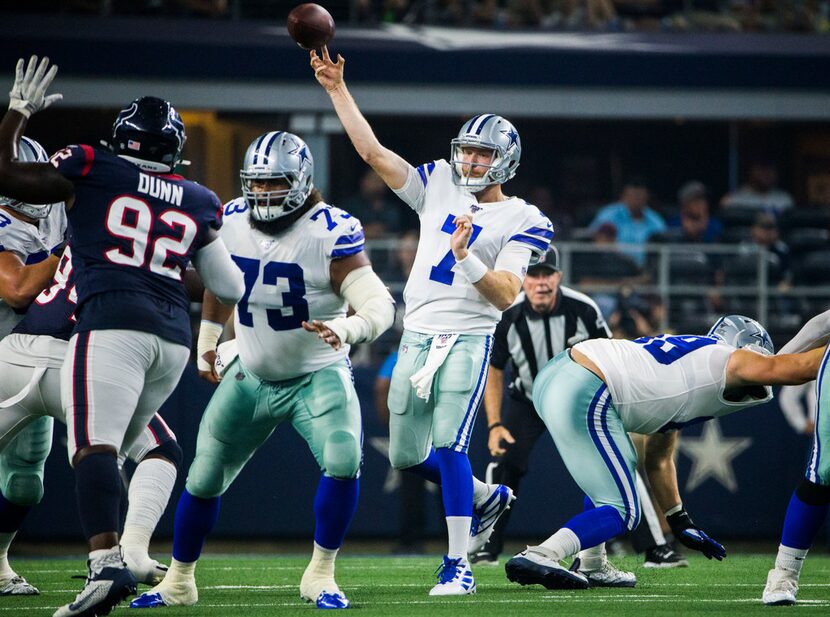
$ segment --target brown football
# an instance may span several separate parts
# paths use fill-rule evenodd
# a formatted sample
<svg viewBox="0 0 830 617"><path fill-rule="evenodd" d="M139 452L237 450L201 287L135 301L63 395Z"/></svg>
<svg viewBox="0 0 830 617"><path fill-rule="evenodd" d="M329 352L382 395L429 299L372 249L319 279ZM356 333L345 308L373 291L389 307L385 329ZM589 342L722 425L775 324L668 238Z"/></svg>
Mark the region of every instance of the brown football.
<svg viewBox="0 0 830 617"><path fill-rule="evenodd" d="M304 3L292 9L287 18L287 28L290 36L299 46L305 49L313 49L320 48L327 44L335 32L335 25L331 14L324 8L318 4L312 3Z"/></svg>

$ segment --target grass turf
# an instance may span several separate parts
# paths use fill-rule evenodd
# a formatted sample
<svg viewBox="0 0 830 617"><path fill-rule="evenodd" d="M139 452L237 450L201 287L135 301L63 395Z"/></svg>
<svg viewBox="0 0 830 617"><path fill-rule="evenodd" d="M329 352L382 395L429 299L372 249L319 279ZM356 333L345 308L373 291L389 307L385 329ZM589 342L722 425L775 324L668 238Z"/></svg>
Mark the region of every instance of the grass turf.
<svg viewBox="0 0 830 617"><path fill-rule="evenodd" d="M565 614L569 617L613 612L613 617L653 615L722 615L731 617L793 610L811 615L830 615L830 555L811 555L804 566L797 607L767 608L759 601L767 573L774 559L772 555L731 555L722 564L691 555L689 568L662 570L644 569L641 557L612 558L617 566L637 572L638 584L634 589L596 589L581 591L550 591L538 586L521 587L506 580L503 567L479 566L474 569L479 592L472 597L432 598L426 594L436 578L432 574L440 558L369 556L339 558L336 578L360 615L454 617L461 610L474 617ZM197 606L152 609L146 617L185 616L257 617L261 615L312 615L317 609L298 600L298 585L307 556L251 556L205 555L196 569L201 595ZM82 573L83 561L79 559L12 559L15 570L41 589L40 597L0 597L0 615L29 616L51 615L56 607L73 599L83 582L69 577ZM148 611L128 610L123 603L113 614L141 616Z"/></svg>

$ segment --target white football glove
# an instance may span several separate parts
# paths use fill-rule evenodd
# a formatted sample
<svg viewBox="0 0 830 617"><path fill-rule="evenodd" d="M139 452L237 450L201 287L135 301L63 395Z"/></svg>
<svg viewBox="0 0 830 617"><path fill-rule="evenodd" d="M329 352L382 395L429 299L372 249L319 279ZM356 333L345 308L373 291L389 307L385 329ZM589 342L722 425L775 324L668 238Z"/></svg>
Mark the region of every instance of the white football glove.
<svg viewBox="0 0 830 617"><path fill-rule="evenodd" d="M46 95L46 91L55 77L58 70L57 64L49 68L49 58L44 56L38 65L38 57L34 55L30 59L24 73L24 59L19 59L16 66L15 82L9 94L10 98L9 109L17 111L28 118L34 113L46 108L55 102L63 98L62 94L57 94Z"/></svg>

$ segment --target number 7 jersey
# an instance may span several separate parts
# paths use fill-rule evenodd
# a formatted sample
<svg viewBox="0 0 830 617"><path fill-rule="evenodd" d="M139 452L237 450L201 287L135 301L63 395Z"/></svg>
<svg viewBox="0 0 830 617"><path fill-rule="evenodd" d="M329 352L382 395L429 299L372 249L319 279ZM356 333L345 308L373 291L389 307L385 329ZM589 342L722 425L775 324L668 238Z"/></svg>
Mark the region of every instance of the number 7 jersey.
<svg viewBox="0 0 830 617"><path fill-rule="evenodd" d="M221 235L233 259L244 275L245 294L236 307L234 321L240 359L247 368L264 380L281 381L301 376L321 369L348 357L349 345L344 344L337 350L302 328L302 321L320 320L324 321L347 315L347 302L332 290L330 275L330 261L362 252L364 245L364 235L360 222L344 211L320 202L304 214L287 229L272 237L250 227L248 209L244 199L238 198L225 205Z"/></svg>
<svg viewBox="0 0 830 617"><path fill-rule="evenodd" d="M681 428L767 402L773 397L770 386L742 388L743 397L739 400L727 400L724 396L727 363L735 348L712 337L691 335L662 335L654 337L643 337L633 341L623 340L596 339L582 342L573 348L591 359L603 373L614 407L618 411L626 431L645 434Z"/></svg>

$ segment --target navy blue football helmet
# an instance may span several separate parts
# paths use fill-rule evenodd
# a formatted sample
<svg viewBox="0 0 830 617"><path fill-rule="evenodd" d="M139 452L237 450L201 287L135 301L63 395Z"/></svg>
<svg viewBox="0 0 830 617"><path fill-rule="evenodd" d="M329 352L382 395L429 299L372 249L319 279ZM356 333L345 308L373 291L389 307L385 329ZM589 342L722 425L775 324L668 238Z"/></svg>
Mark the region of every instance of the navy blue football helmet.
<svg viewBox="0 0 830 617"><path fill-rule="evenodd" d="M729 315L720 318L711 328L708 335L736 348L747 348L766 355L773 355L775 351L774 346L765 328L757 321L748 317L740 315Z"/></svg>
<svg viewBox="0 0 830 617"><path fill-rule="evenodd" d="M186 140L185 127L179 114L169 102L155 97L146 96L137 99L119 113L113 126L111 148L114 153L129 160L145 170L157 172L172 172L181 158L181 152Z"/></svg>

